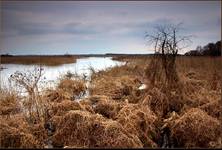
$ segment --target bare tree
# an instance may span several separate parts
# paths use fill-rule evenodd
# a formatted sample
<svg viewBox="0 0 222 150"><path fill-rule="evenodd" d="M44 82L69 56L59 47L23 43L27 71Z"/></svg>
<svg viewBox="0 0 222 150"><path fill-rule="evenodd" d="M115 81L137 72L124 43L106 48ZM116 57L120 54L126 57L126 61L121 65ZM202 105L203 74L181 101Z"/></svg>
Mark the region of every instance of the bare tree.
<svg viewBox="0 0 222 150"><path fill-rule="evenodd" d="M188 47L191 42L190 38L191 38L190 34L189 36L180 35L179 32L181 29L181 23L178 24L174 25L175 24L171 24L159 25L154 28L154 33L152 34L146 34L146 38L148 39L148 42L154 45L155 54L156 54L154 58L151 63L151 69L153 73L150 72L150 75L152 83L155 84L156 78L161 75L160 74L160 70L157 69L161 67L165 75L166 83L168 85L173 85L173 84L178 82L179 80L176 69L176 55L177 57L179 51L187 47Z"/></svg>

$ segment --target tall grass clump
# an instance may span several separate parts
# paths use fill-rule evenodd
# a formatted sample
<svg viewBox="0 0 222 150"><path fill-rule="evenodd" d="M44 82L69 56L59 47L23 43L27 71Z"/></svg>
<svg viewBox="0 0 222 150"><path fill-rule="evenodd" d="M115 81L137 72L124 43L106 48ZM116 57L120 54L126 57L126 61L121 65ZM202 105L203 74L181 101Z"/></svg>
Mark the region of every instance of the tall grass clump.
<svg viewBox="0 0 222 150"><path fill-rule="evenodd" d="M20 102L19 101L19 97L17 93L11 89L12 90L4 89L0 89L0 115L5 115L9 116L13 114L19 113L21 110Z"/></svg>
<svg viewBox="0 0 222 150"><path fill-rule="evenodd" d="M69 71L67 73L60 75L54 88L48 88L44 93L44 98L51 102L57 102L59 103L63 101L64 100L69 100L73 101L79 99L80 99L86 94L87 88L86 82L87 82L84 78L76 73L73 73Z"/></svg>

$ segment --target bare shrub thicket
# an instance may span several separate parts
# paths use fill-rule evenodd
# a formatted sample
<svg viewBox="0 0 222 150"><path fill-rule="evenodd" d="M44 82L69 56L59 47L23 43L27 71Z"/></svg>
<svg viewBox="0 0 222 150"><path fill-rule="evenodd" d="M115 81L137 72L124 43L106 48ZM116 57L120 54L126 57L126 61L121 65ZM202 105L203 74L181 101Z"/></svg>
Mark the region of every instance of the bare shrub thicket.
<svg viewBox="0 0 222 150"><path fill-rule="evenodd" d="M188 47L191 42L191 36L185 36L180 33L182 23L178 24L171 24L157 25L154 29L154 33L146 34L146 38L148 39L148 42L154 45L155 55L150 59L152 59L150 63L145 72L146 75L150 81L150 85L159 88L161 92L165 94L166 98L164 101L159 102L159 105L164 105L165 110L163 110L163 118L169 112L174 111L178 112L183 106L184 95L183 91L183 85L179 78L178 71L177 73L176 59L178 55L178 52L187 47Z"/></svg>
<svg viewBox="0 0 222 150"><path fill-rule="evenodd" d="M15 84L15 85L24 89L28 94L27 99L24 100L23 103L28 112L28 118L29 118L31 122L38 121L42 121L40 120L44 119L45 111L47 107L47 103L41 98L39 89L38 85L42 76L43 70L44 69L40 66L41 67L35 67L33 71L30 70L26 72L20 72L18 71L11 75L9 79L10 82Z"/></svg>
<svg viewBox="0 0 222 150"><path fill-rule="evenodd" d="M147 71L148 76L150 79L152 84L153 84L160 79L169 87L173 86L173 85L179 81L179 79L176 68L176 57L178 54L178 52L189 45L191 36L185 36L178 34L181 29L181 23L176 25L172 24L159 25L155 27L154 34L146 34L149 43L154 44L155 55L148 68L148 73Z"/></svg>

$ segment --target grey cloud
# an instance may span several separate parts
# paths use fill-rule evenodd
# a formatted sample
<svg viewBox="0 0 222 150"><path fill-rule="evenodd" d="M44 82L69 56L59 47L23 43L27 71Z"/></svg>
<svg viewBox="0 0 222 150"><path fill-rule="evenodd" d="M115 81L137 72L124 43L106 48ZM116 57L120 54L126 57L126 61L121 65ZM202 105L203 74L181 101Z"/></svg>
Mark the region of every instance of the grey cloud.
<svg viewBox="0 0 222 150"><path fill-rule="evenodd" d="M4 0L2 9L3 14L1 38L5 38L6 43L10 43L5 48L11 49L10 47L15 48L19 46L27 49L33 46L37 49L42 49L39 45L43 45L48 48L49 44L56 43L73 46L73 41L79 41L74 44L78 48L83 46L86 41L93 47L98 47L103 43L110 44L112 49L123 47L131 42L133 47L135 39L142 40L146 31L149 33L154 25L168 21L184 22L184 26L187 30L184 32L194 33L199 35L198 40L207 41L205 40L219 37L221 17L220 12L220 2L161 2L148 1L132 2L133 1L119 2L112 1L106 2L74 2L70 1L66 2L58 1L51 2L47 1L31 2L5 2ZM27 41L33 41L28 45L31 46L27 48ZM117 40L121 41L117 44L114 44Z"/></svg>

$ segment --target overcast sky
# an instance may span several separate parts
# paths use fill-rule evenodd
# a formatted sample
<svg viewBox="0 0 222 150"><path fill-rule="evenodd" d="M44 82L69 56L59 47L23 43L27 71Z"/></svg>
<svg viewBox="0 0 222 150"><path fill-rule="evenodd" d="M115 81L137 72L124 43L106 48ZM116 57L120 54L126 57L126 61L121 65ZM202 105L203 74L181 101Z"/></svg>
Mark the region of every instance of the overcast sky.
<svg viewBox="0 0 222 150"><path fill-rule="evenodd" d="M60 1L47 1L31 2L25 1L23 2L1 2L1 43L0 47L1 53L18 54L61 54L68 53L73 54L104 53L152 53L152 47L146 41L144 37L146 32L151 32L154 25L169 22L178 23L183 22L184 30L181 32L186 35L195 35L192 39L193 42L189 48L181 52L182 54L189 49L195 49L197 45L205 45L210 42L215 42L221 39L221 12L220 14L221 6L220 1L189 1L185 2L181 1L160 1L156 2L150 1L124 1L120 2L116 1L94 1L90 2L82 1L68 1L64 2Z"/></svg>

